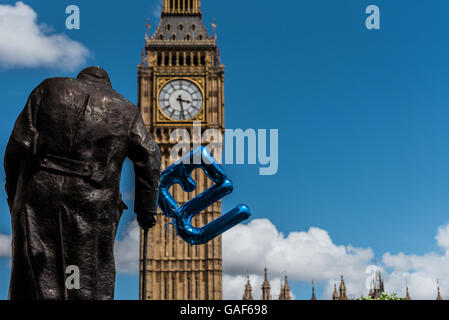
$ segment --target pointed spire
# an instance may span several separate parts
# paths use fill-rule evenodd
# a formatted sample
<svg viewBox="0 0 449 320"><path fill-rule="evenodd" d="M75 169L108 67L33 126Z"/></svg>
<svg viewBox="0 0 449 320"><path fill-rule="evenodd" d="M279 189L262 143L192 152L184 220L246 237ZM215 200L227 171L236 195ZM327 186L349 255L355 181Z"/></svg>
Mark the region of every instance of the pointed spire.
<svg viewBox="0 0 449 320"><path fill-rule="evenodd" d="M279 300L285 300L284 297L284 287L283 282L281 277L280 282L280 289Z"/></svg>
<svg viewBox="0 0 449 320"><path fill-rule="evenodd" d="M215 40L217 39L216 28L217 27L215 18L214 17L211 25L212 27Z"/></svg>
<svg viewBox="0 0 449 320"><path fill-rule="evenodd" d="M288 282L288 278L286 274L285 277L284 282L283 284L281 279L281 292L279 298L279 300L291 300L291 290Z"/></svg>
<svg viewBox="0 0 449 320"><path fill-rule="evenodd" d="M406 290L406 298L404 299L408 300L412 300L410 294L409 293L409 289L407 285Z"/></svg>
<svg viewBox="0 0 449 320"><path fill-rule="evenodd" d="M312 279L312 295L311 300L314 301L312 300L317 300L315 293L314 281Z"/></svg>
<svg viewBox="0 0 449 320"><path fill-rule="evenodd" d="M342 274L339 290L339 300L348 300L347 293L346 285L345 284L344 277Z"/></svg>
<svg viewBox="0 0 449 320"><path fill-rule="evenodd" d="M372 286L370 290L369 296L374 299L378 298L381 294L385 292L384 288L384 284L381 273L381 269L379 265L379 261L376 257L376 265L377 267L375 277L372 283Z"/></svg>
<svg viewBox="0 0 449 320"><path fill-rule="evenodd" d="M145 39L147 42L150 38L149 34L151 27L150 19L148 18L146 21L145 27L146 27Z"/></svg>
<svg viewBox="0 0 449 320"><path fill-rule="evenodd" d="M436 300L443 300L443 299L441 295L439 283L439 281L437 281L438 288L437 286L437 288L438 292Z"/></svg>
<svg viewBox="0 0 449 320"><path fill-rule="evenodd" d="M271 300L271 286L268 280L268 274L267 269L265 266L264 273L264 280L262 286L262 300Z"/></svg>
<svg viewBox="0 0 449 320"><path fill-rule="evenodd" d="M147 18L145 26L146 26L146 32L148 35L151 28L151 22L149 18Z"/></svg>
<svg viewBox="0 0 449 320"><path fill-rule="evenodd" d="M334 285L334 290L332 298L332 300L340 300L339 293L338 295L337 286L335 282Z"/></svg>
<svg viewBox="0 0 449 320"><path fill-rule="evenodd" d="M377 266L375 282L374 289L380 291L378 292L382 292L384 291L384 287L383 280L381 274L381 269Z"/></svg>
<svg viewBox="0 0 449 320"><path fill-rule="evenodd" d="M247 278L247 282L245 287L245 291L243 296L243 300L254 300L252 294L252 286L251 286L249 274L248 274Z"/></svg>

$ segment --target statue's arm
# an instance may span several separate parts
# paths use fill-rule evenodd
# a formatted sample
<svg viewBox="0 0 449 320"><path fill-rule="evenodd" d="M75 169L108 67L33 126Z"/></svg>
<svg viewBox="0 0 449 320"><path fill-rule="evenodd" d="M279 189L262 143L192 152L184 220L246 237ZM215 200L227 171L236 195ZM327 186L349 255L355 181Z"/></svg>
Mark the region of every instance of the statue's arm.
<svg viewBox="0 0 449 320"><path fill-rule="evenodd" d="M132 161L134 165L135 175L135 205L134 210L137 215L153 215L157 213L158 198L161 170L161 156L159 147L148 132L140 112L138 112L130 131L130 142L128 152L128 156Z"/></svg>
<svg viewBox="0 0 449 320"><path fill-rule="evenodd" d="M38 86L31 94L23 110L17 119L6 149L4 160L4 167L6 175L6 181L5 188L10 208L16 193L17 185L22 166L33 156L37 141L38 133L35 125L38 107L41 101L42 93L42 87Z"/></svg>

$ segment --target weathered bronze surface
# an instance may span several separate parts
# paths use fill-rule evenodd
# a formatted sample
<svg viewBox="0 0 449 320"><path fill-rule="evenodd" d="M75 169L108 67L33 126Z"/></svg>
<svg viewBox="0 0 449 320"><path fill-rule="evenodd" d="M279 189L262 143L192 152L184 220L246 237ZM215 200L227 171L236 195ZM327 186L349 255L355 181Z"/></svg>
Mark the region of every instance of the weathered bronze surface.
<svg viewBox="0 0 449 320"><path fill-rule="evenodd" d="M5 156L6 187L12 220L12 266L9 299L113 299L115 282L114 242L120 218L126 206L122 200L119 188L122 166L127 156L133 161L135 172L135 208L140 226L148 229L154 226L160 175L161 158L158 146L149 134L139 111L134 105L112 89L108 74L100 67L91 67L82 71L77 78L54 78L45 80L32 92L24 109L18 118L8 144ZM80 288L70 290L65 286L67 266L77 266L80 271Z"/></svg>

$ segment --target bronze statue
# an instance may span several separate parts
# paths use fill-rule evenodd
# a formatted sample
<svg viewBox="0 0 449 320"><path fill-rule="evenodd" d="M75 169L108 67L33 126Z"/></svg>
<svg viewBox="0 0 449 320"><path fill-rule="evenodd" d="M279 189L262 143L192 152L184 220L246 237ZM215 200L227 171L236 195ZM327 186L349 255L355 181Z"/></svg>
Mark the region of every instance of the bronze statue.
<svg viewBox="0 0 449 320"><path fill-rule="evenodd" d="M108 74L100 67L90 67L80 72L77 78L54 78L43 81L31 94L24 109L18 118L8 144L5 155L6 189L12 222L12 266L9 299L113 299L115 283L114 242L120 218L126 206L122 200L119 188L122 166L127 156L133 161L135 172L135 210L140 227L147 229L154 226L159 187L161 158L158 146L149 134L139 111L134 105L112 89ZM66 285L66 271L69 266L79 267L80 289L68 289Z"/></svg>

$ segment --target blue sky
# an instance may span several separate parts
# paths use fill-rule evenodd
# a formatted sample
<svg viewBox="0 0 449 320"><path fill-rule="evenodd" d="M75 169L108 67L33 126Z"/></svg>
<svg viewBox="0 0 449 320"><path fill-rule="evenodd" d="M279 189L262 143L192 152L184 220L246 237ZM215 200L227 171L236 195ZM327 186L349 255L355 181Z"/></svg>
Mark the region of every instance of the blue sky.
<svg viewBox="0 0 449 320"><path fill-rule="evenodd" d="M400 268L384 254L426 257L432 253L446 261L445 247L435 240L438 230L449 222L449 78L449 2L442 0L354 1L312 0L290 1L202 1L205 24L209 27L213 17L217 22L218 42L226 72L226 128L279 129L279 173L274 176L259 176L257 166L225 166L235 185L235 192L224 200L224 211L242 202L250 206L255 219L267 219L285 235L315 227L327 231L335 245L372 249L371 264L375 256L382 260L386 273L393 279ZM70 71L58 65L29 67L4 65L0 67L0 86L2 113L0 120L0 150L3 154L12 127L30 92L45 78L55 76L75 76L83 66L100 65L109 72L114 88L133 102L137 102L137 80L136 69L144 43L145 19L150 18L154 29L158 21L156 0L112 1L28 0L24 3L33 8L48 34L62 34L84 45L91 52L85 63ZM117 298L137 299L137 275L122 275L118 275ZM365 28L365 8L371 4L379 5L381 12L381 30L370 31ZM70 31L65 28L65 8L72 3L81 8L81 29ZM311 279L299 275L291 281L296 298L309 299ZM9 260L0 260L0 298L6 298L9 277ZM0 194L0 233L10 234L10 222L4 195ZM123 176L122 192L130 191L132 174L128 163ZM324 277L318 283L318 291L325 298L332 280ZM134 217L129 211L122 222L122 232ZM428 276L433 285L440 273L436 272ZM265 263L270 267L270 261L260 261L259 277ZM0 1L0 5L13 5L16 1ZM361 295L357 287L353 294ZM416 290L424 286L417 283Z"/></svg>

